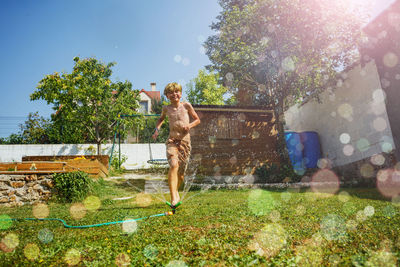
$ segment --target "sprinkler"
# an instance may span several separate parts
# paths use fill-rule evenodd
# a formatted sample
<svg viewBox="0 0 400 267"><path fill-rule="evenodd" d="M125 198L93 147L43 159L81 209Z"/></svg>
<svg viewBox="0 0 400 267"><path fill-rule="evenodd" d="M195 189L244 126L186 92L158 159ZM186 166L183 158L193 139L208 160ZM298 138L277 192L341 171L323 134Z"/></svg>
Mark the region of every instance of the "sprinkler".
<svg viewBox="0 0 400 267"><path fill-rule="evenodd" d="M165 203L169 206L171 207L173 215L174 213L175 215L176 209L176 208L182 204L182 203L181 201L174 205L173 206L170 202L166 201Z"/></svg>

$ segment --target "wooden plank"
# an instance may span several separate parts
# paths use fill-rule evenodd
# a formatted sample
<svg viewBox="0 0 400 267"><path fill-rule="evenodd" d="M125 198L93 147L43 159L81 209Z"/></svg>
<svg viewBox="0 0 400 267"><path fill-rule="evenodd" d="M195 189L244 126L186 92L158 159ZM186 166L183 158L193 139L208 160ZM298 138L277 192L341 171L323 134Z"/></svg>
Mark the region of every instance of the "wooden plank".
<svg viewBox="0 0 400 267"><path fill-rule="evenodd" d="M0 174L11 175L31 174L44 174L61 173L65 173L68 171L62 170L54 170L42 171L38 171L24 170L22 171L0 171Z"/></svg>
<svg viewBox="0 0 400 267"><path fill-rule="evenodd" d="M107 155L99 155L101 156L95 155L55 155L51 156L26 156L22 157L22 161L68 161L77 158L85 157L85 159L90 160L97 160L103 164L106 168L108 168L109 156Z"/></svg>

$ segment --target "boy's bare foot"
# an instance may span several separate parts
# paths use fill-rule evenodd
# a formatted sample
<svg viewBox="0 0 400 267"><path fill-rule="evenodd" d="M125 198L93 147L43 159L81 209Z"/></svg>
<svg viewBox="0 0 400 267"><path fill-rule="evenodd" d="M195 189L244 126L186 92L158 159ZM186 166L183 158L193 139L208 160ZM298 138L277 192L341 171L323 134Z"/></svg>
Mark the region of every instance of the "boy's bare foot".
<svg viewBox="0 0 400 267"><path fill-rule="evenodd" d="M180 202L180 198L176 199L178 200L171 201L172 206L174 206L178 203Z"/></svg>

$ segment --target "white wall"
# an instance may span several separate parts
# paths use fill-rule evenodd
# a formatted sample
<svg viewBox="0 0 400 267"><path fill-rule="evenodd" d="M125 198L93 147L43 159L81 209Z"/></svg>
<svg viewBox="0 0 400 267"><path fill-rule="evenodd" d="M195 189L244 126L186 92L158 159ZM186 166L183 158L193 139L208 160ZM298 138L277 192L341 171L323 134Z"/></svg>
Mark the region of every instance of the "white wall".
<svg viewBox="0 0 400 267"><path fill-rule="evenodd" d="M42 156L65 155L89 155L96 154L96 152L93 153L93 148L96 149L96 145L90 144L50 144L48 145L0 145L0 162L14 162L12 161L20 162L23 156ZM146 163L150 159L149 144L121 144L121 155L127 156L127 160L122 167L129 169L147 168L152 166ZM166 151L165 144L161 143L151 144L152 153L154 159L166 159ZM110 155L112 146L112 144L102 145L102 155ZM114 153L118 153L118 145L114 145Z"/></svg>
<svg viewBox="0 0 400 267"><path fill-rule="evenodd" d="M289 130L298 132L305 131L316 131L319 135L323 157L331 159L334 166L340 166L370 157L375 154L386 152L390 152L390 148L395 148L386 110L385 100L382 96L382 92L379 76L374 62L371 62L363 68L358 66L343 74L341 79L337 80L337 86L328 92L323 92L320 96L322 104L312 100L301 106L297 105L291 107L285 114L286 128ZM349 142L345 143L346 135L350 136ZM353 153L350 153L353 148Z"/></svg>

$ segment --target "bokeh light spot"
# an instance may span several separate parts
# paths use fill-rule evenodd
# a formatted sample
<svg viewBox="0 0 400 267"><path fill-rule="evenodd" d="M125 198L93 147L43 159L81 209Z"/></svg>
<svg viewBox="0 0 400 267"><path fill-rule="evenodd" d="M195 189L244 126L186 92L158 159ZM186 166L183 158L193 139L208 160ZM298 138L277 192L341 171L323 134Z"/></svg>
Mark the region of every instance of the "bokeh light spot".
<svg viewBox="0 0 400 267"><path fill-rule="evenodd" d="M180 260L172 260L174 261L170 261L166 266L167 267L186 267L188 266L184 261Z"/></svg>
<svg viewBox="0 0 400 267"><path fill-rule="evenodd" d="M146 207L150 206L153 200L150 194L149 194L142 192L138 194L137 193L135 202L137 206L142 207Z"/></svg>
<svg viewBox="0 0 400 267"><path fill-rule="evenodd" d="M283 70L290 72L288 71L294 71L295 69L295 64L292 58L291 57L288 57L284 58L281 65Z"/></svg>
<svg viewBox="0 0 400 267"><path fill-rule="evenodd" d="M349 156L353 155L354 151L354 147L352 145L348 144L344 146L343 149L343 153L344 155Z"/></svg>
<svg viewBox="0 0 400 267"><path fill-rule="evenodd" d="M86 209L90 211L94 211L100 208L101 204L101 203L100 199L96 196L88 196L83 202Z"/></svg>
<svg viewBox="0 0 400 267"><path fill-rule="evenodd" d="M352 119L353 113L353 109L351 105L347 103L342 103L338 108L338 114L342 117L351 121Z"/></svg>
<svg viewBox="0 0 400 267"><path fill-rule="evenodd" d="M364 138L362 138L357 141L357 145L356 145L359 151L364 152L366 151L370 148L370 144L368 140Z"/></svg>
<svg viewBox="0 0 400 267"><path fill-rule="evenodd" d="M341 191L340 193L339 191L338 198L341 202L347 202L350 198L350 197L349 193L345 191Z"/></svg>
<svg viewBox="0 0 400 267"><path fill-rule="evenodd" d="M393 196L391 200L393 205L397 207L400 207L400 195L395 195L397 196Z"/></svg>
<svg viewBox="0 0 400 267"><path fill-rule="evenodd" d="M360 171L361 175L366 178L370 178L374 176L374 169L372 165L368 163L365 163L361 166Z"/></svg>
<svg viewBox="0 0 400 267"><path fill-rule="evenodd" d="M77 265L81 260L81 254L77 249L71 248L66 253L64 257L64 261L70 266Z"/></svg>
<svg viewBox="0 0 400 267"><path fill-rule="evenodd" d="M391 205L387 205L383 210L383 212L382 210L384 216L390 218L394 218L392 217L396 216L397 212L395 208Z"/></svg>
<svg viewBox="0 0 400 267"><path fill-rule="evenodd" d="M392 68L396 66L398 64L399 60L396 54L392 52L389 52L384 55L383 60L384 65L390 68Z"/></svg>
<svg viewBox="0 0 400 267"><path fill-rule="evenodd" d="M387 197L394 197L400 195L400 179L399 172L394 170L395 169L387 169L383 170L379 170L377 176L377 187L381 194Z"/></svg>
<svg viewBox="0 0 400 267"><path fill-rule="evenodd" d="M324 238L330 241L333 240L337 240L342 239L346 237L346 225L344 220L341 216L334 214L329 214L323 218L320 227L321 225L321 233Z"/></svg>
<svg viewBox="0 0 400 267"><path fill-rule="evenodd" d="M137 227L137 223L134 219L130 218L125 218L124 221L127 221L122 223L122 229L124 233L132 234L133 233L137 231L138 225Z"/></svg>
<svg viewBox="0 0 400 267"><path fill-rule="evenodd" d="M370 217L374 215L375 211L375 210L373 206L366 206L364 209L364 214L368 217Z"/></svg>
<svg viewBox="0 0 400 267"><path fill-rule="evenodd" d="M3 251L8 252L12 252L19 244L19 240L18 236L14 233L9 233L3 237L1 241L2 245L1 247Z"/></svg>
<svg viewBox="0 0 400 267"><path fill-rule="evenodd" d="M176 63L180 63L182 59L182 56L180 55L176 55L174 56L174 60Z"/></svg>
<svg viewBox="0 0 400 267"><path fill-rule="evenodd" d="M366 263L366 266L396 266L397 264L397 258L391 252L381 249L383 250L381 250L374 252L371 253L371 256Z"/></svg>
<svg viewBox="0 0 400 267"><path fill-rule="evenodd" d="M332 171L327 169L322 169L317 172L312 176L311 187L312 191L316 193L321 193L330 195L334 194L339 190L339 186L340 184L339 179L336 174Z"/></svg>
<svg viewBox="0 0 400 267"><path fill-rule="evenodd" d="M0 217L0 230L5 230L11 227L12 226L12 222L11 217L6 214L1 214Z"/></svg>
<svg viewBox="0 0 400 267"><path fill-rule="evenodd" d="M26 258L33 261L39 257L40 250L38 246L37 245L33 243L30 243L26 245L24 249L24 254Z"/></svg>
<svg viewBox="0 0 400 267"><path fill-rule="evenodd" d="M357 229L358 222L354 221L356 220L351 220L351 219L346 222L346 227L348 231L356 231Z"/></svg>
<svg viewBox="0 0 400 267"><path fill-rule="evenodd" d="M281 216L280 212L276 210L274 210L270 212L269 216L268 216L271 221L275 223L279 221Z"/></svg>
<svg viewBox="0 0 400 267"><path fill-rule="evenodd" d="M287 234L283 227L278 224L274 223L272 224L268 224L263 227L260 231L256 233L253 239L250 243L248 248L253 251L260 256L264 256L268 258L272 257L279 253L280 250L286 245L287 239Z"/></svg>
<svg viewBox="0 0 400 267"><path fill-rule="evenodd" d="M377 90L374 90L372 97L373 98L373 102L376 103L381 103L385 101L386 97L386 92L385 94L384 90L380 89L375 89Z"/></svg>
<svg viewBox="0 0 400 267"><path fill-rule="evenodd" d="M258 189L250 191L250 193L248 199L248 205L249 209L253 214L258 215L265 215L272 211L275 207L275 203L274 199L269 191Z"/></svg>
<svg viewBox="0 0 400 267"><path fill-rule="evenodd" d="M381 146L383 152L388 153L390 153L393 149L393 148L392 144L388 142L384 142Z"/></svg>
<svg viewBox="0 0 400 267"><path fill-rule="evenodd" d="M77 220L82 219L84 217L85 217L87 211L85 207L82 203L76 203L72 204L69 210L71 217L72 217Z"/></svg>
<svg viewBox="0 0 400 267"><path fill-rule="evenodd" d="M41 229L38 233L38 238L42 243L46 244L50 243L53 239L53 234L50 229L45 228L43 229Z"/></svg>
<svg viewBox="0 0 400 267"><path fill-rule="evenodd" d="M117 255L115 259L115 264L119 267L126 266L130 266L131 260L128 254L124 253L121 253Z"/></svg>
<svg viewBox="0 0 400 267"><path fill-rule="evenodd" d="M35 204L32 209L34 217L41 219L45 218L49 216L49 209L47 205L43 203L37 203L39 204Z"/></svg>
<svg viewBox="0 0 400 267"><path fill-rule="evenodd" d="M148 245L144 248L143 253L145 257L151 260L154 260L158 255L158 250L154 245L150 244L151 245Z"/></svg>
<svg viewBox="0 0 400 267"><path fill-rule="evenodd" d="M323 169L327 169L331 168L331 164L330 160L325 158L322 158L318 160L317 164L318 168Z"/></svg>
<svg viewBox="0 0 400 267"><path fill-rule="evenodd" d="M385 119L381 117L376 117L378 118L374 119L373 123L373 127L376 131L380 131L380 132L384 131L387 127L387 123Z"/></svg>
<svg viewBox="0 0 400 267"><path fill-rule="evenodd" d="M281 194L281 199L286 202L287 202L291 199L292 195L291 192L286 191L282 193Z"/></svg>
<svg viewBox="0 0 400 267"><path fill-rule="evenodd" d="M367 217L364 212L364 210L360 210L358 211L357 211L356 215L356 219L358 222L362 222L366 220L367 218Z"/></svg>
<svg viewBox="0 0 400 267"><path fill-rule="evenodd" d="M182 59L182 63L184 66L188 66L190 63L190 59L186 58L184 58Z"/></svg>
<svg viewBox="0 0 400 267"><path fill-rule="evenodd" d="M351 138L349 134L347 133L342 133L339 138L340 138L340 142L343 144L348 144L350 142Z"/></svg>
<svg viewBox="0 0 400 267"><path fill-rule="evenodd" d="M371 163L377 166L382 166L385 162L385 158L384 156L380 154L377 154L372 156L370 162L371 160Z"/></svg>

